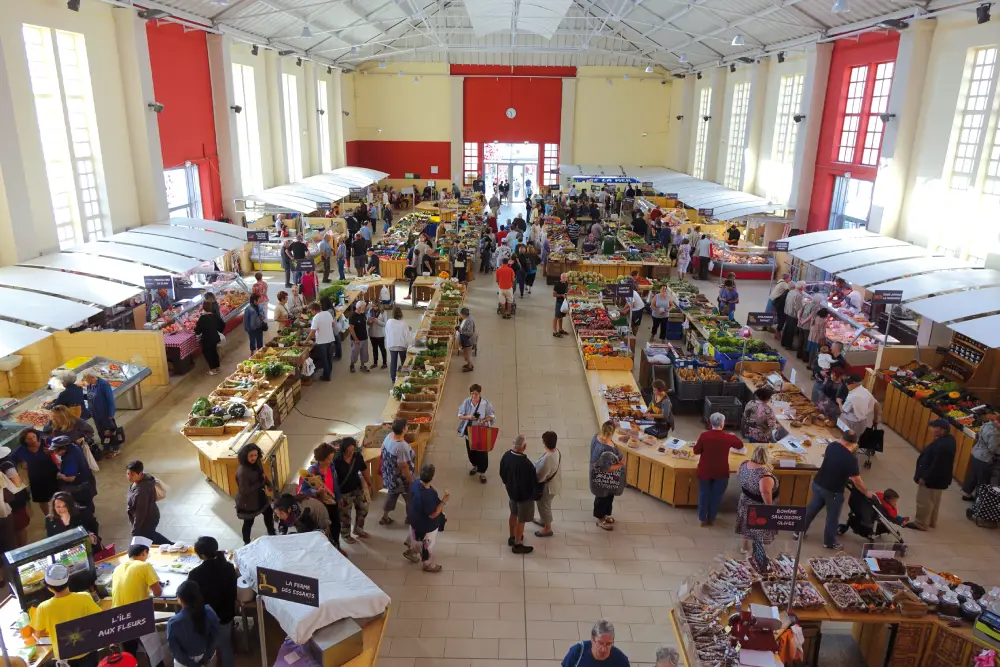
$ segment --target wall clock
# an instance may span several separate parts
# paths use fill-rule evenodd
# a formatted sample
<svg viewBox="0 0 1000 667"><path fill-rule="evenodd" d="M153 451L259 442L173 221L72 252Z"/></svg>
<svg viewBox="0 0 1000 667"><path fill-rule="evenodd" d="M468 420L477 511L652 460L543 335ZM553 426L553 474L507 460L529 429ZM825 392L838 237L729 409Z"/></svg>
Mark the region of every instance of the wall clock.
<svg viewBox="0 0 1000 667"><path fill-rule="evenodd" d="M510 119L511 119L515 118L516 114L517 113L515 108L511 107L506 110L506 116Z"/></svg>

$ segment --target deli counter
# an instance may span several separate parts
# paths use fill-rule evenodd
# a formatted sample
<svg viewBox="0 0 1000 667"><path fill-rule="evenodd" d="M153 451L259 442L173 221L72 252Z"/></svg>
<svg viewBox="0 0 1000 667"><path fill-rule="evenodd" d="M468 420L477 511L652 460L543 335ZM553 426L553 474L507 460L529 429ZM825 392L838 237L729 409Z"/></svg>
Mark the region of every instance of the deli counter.
<svg viewBox="0 0 1000 667"><path fill-rule="evenodd" d="M187 332L192 334L200 316L205 292L215 293L227 331L233 328L232 323L239 320L249 300L250 288L237 273L211 272L195 274L187 277L174 279L174 303L168 306L153 304L150 311L150 321L145 327L149 329L162 330L165 334Z"/></svg>

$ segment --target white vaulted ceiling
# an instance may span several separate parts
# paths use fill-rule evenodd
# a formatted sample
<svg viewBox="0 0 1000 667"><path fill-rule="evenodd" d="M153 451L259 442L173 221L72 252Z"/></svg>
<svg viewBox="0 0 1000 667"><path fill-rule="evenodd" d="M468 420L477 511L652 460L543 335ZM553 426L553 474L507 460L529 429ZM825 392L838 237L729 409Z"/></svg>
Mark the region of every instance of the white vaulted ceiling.
<svg viewBox="0 0 1000 667"><path fill-rule="evenodd" d="M135 0L135 4L167 10L175 19L231 34L240 39L351 70L370 61L423 61L470 64L657 67L660 72L678 73L795 49L809 43L843 37L878 28L875 24L886 18L908 20L959 7L973 12L976 4L963 0L849 0L849 12L832 13L833 0ZM742 46L732 45L737 34L744 41Z"/></svg>

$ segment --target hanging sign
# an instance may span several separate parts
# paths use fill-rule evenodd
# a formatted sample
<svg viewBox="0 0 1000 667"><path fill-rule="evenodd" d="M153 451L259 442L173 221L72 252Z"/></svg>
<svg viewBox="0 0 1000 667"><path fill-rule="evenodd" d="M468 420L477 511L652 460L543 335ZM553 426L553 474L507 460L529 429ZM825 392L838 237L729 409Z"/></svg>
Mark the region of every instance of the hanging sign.
<svg viewBox="0 0 1000 667"><path fill-rule="evenodd" d="M748 313L747 326L752 327L765 327L777 325L777 313L761 312L753 312Z"/></svg>
<svg viewBox="0 0 1000 667"><path fill-rule="evenodd" d="M172 275L154 275L152 276L144 276L144 285L146 290L173 289Z"/></svg>
<svg viewBox="0 0 1000 667"><path fill-rule="evenodd" d="M609 298L627 297L631 296L634 287L629 283L618 283L620 284L609 285L602 288L602 296Z"/></svg>
<svg viewBox="0 0 1000 667"><path fill-rule="evenodd" d="M748 509L746 524L748 528L792 532L800 532L804 530L806 519L806 506L792 506L757 504L751 504Z"/></svg>
<svg viewBox="0 0 1000 667"><path fill-rule="evenodd" d="M654 182L642 182L641 185L644 188L652 188L654 184L652 183Z"/></svg>
<svg viewBox="0 0 1000 667"><path fill-rule="evenodd" d="M635 179L628 177L617 177L595 176L574 176L574 180L579 181L590 181L594 183L617 184L630 184L639 182Z"/></svg>
<svg viewBox="0 0 1000 667"><path fill-rule="evenodd" d="M363 188L350 188L349 193L351 197L356 197L361 195L363 191Z"/></svg>
<svg viewBox="0 0 1000 667"><path fill-rule="evenodd" d="M679 196L679 194L675 192L670 192L672 193L666 193L664 198L676 200Z"/></svg>
<svg viewBox="0 0 1000 667"><path fill-rule="evenodd" d="M704 217L711 217L714 213L714 208L698 208L697 211L698 215Z"/></svg>
<svg viewBox="0 0 1000 667"><path fill-rule="evenodd" d="M306 259L294 259L294 270L300 272L311 271L315 269L315 261L311 257Z"/></svg>
<svg viewBox="0 0 1000 667"><path fill-rule="evenodd" d="M317 202L316 210L327 210L327 211L332 209L332 202Z"/></svg>
<svg viewBox="0 0 1000 667"><path fill-rule="evenodd" d="M460 205L466 206L471 205L472 201L472 198L466 197L462 197L458 200Z"/></svg>
<svg viewBox="0 0 1000 667"><path fill-rule="evenodd" d="M66 657L89 653L111 645L133 640L155 632L155 623L153 601L151 597L143 600L57 624L55 628L56 640L60 655Z"/></svg>
<svg viewBox="0 0 1000 667"><path fill-rule="evenodd" d="M872 304L881 304L886 305L901 304L903 297L903 290L875 290L873 293Z"/></svg>
<svg viewBox="0 0 1000 667"><path fill-rule="evenodd" d="M269 239L269 232L266 230L247 230L247 242L267 242Z"/></svg>
<svg viewBox="0 0 1000 667"><path fill-rule="evenodd" d="M789 244L788 241L770 241L767 246L769 251L774 252L787 252L789 248Z"/></svg>
<svg viewBox="0 0 1000 667"><path fill-rule="evenodd" d="M318 579L267 568L257 567L257 573L258 595L315 607L319 607Z"/></svg>

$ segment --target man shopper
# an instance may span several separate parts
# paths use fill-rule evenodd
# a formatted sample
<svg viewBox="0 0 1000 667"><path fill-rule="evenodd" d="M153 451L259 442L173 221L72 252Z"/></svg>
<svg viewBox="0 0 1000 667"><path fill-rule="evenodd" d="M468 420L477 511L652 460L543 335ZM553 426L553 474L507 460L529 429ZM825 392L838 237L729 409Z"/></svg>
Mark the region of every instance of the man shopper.
<svg viewBox="0 0 1000 667"><path fill-rule="evenodd" d="M364 274L367 257L366 253L369 246L369 242L365 240L361 233L359 232L354 235L354 240L352 244L352 255L354 262L354 266L357 276L361 276Z"/></svg>
<svg viewBox="0 0 1000 667"><path fill-rule="evenodd" d="M561 667L630 667L630 663L626 655L618 648L614 646L615 636L615 628L609 620L601 619L593 627L591 631L591 637L589 641L581 641L571 646L561 663Z"/></svg>
<svg viewBox="0 0 1000 667"><path fill-rule="evenodd" d="M495 277L499 292L499 303L502 307L503 319L509 319L511 315L511 306L514 302L514 296L513 287L515 279L515 272L513 268L513 260L509 260L507 263L497 269L495 273Z"/></svg>
<svg viewBox="0 0 1000 667"><path fill-rule="evenodd" d="M158 496L157 481L153 476L145 473L143 463L139 460L133 460L127 464L126 469L127 478L130 484L127 494L127 514L131 527L131 535L144 537L150 539L152 543L157 545L172 544L171 540L157 531L160 515L157 505Z"/></svg>
<svg viewBox="0 0 1000 667"><path fill-rule="evenodd" d="M342 281L346 280L345 273L345 265L347 258L348 243L346 238L344 239L340 239L337 244L336 258L338 273L338 279Z"/></svg>
<svg viewBox="0 0 1000 667"><path fill-rule="evenodd" d="M529 554L534 548L523 543L525 524L534 518L534 498L538 482L534 465L526 455L526 438L519 434L514 440L512 448L502 456L500 464L500 476L508 494L510 514L509 519L509 536L508 543L514 554Z"/></svg>
<svg viewBox="0 0 1000 667"><path fill-rule="evenodd" d="M368 373L369 369L367 365L369 360L367 318L365 311L365 304L362 300L355 304L355 310L349 320L350 326L349 330L352 342L350 372L355 373L355 364L360 360L360 371Z"/></svg>
<svg viewBox="0 0 1000 667"><path fill-rule="evenodd" d="M850 430L843 435L842 441L829 443L819 470L812 483L813 498L807 506L805 532L824 506L827 513L824 531L823 544L825 548L839 551L844 547L836 541L840 514L844 499L844 490L849 480L863 494L870 497L873 495L866 487L861 477L857 459L854 454L857 444L857 437Z"/></svg>
<svg viewBox="0 0 1000 667"><path fill-rule="evenodd" d="M307 245L304 241L302 233L296 235L296 239L290 244L288 249L292 259L292 270L293 284L300 284L303 272L299 268L298 261L308 258L309 254Z"/></svg>
<svg viewBox="0 0 1000 667"><path fill-rule="evenodd" d="M535 537L549 537L553 536L552 525L552 502L554 498L561 490L561 453L557 448L558 435L552 431L545 431L542 435L542 439L545 449L543 453L535 463L536 474L538 483L541 487L541 492L537 494L537 507L540 520L533 519L533 523L542 526L542 531L535 531Z"/></svg>
<svg viewBox="0 0 1000 667"><path fill-rule="evenodd" d="M697 252L699 259L699 280L708 280L708 266L711 260L711 241L706 234L702 234L697 245Z"/></svg>
<svg viewBox="0 0 1000 667"><path fill-rule="evenodd" d="M322 309L321 302L314 302L309 305L313 315L310 327L309 338L314 339L315 343L314 352L318 367L322 371L321 380L327 382L331 380L332 364L332 348L335 338L333 315L328 311Z"/></svg>
<svg viewBox="0 0 1000 667"><path fill-rule="evenodd" d="M319 256L322 262L322 270L323 274L322 283L330 283L329 275L331 268L332 248L328 238L325 234L318 245L319 252Z"/></svg>
<svg viewBox="0 0 1000 667"><path fill-rule="evenodd" d="M135 537L127 553L129 559L115 567L112 576L112 607L119 607L148 599L151 592L154 597L162 595L162 586L152 565L147 562L151 540L141 537ZM155 632L142 637L142 641L154 665L162 664L162 660L154 660L154 652L159 659L159 651L161 644ZM123 642L124 651L137 656L140 639Z"/></svg>
<svg viewBox="0 0 1000 667"><path fill-rule="evenodd" d="M940 418L930 421L929 426L933 439L919 455L916 465L914 480L918 485L916 497L916 514L911 524L914 528L925 531L936 527L942 492L950 486L956 453L956 442L950 431L950 425L947 420Z"/></svg>

